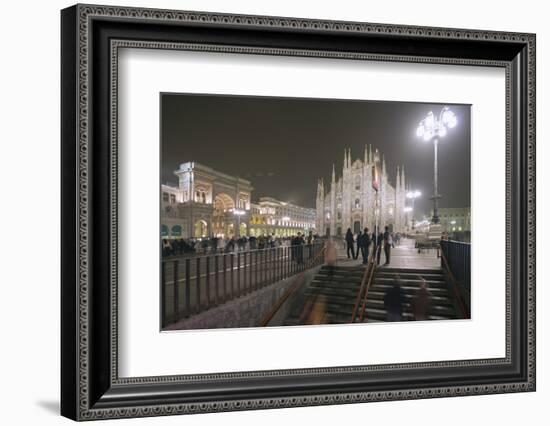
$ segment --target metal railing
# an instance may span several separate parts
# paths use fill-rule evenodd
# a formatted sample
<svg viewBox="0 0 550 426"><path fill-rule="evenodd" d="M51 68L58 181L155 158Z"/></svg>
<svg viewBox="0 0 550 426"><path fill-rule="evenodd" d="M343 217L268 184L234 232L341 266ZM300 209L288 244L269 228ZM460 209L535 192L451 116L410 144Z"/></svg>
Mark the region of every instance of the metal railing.
<svg viewBox="0 0 550 426"><path fill-rule="evenodd" d="M460 313L463 318L470 318L470 302L471 270L470 257L471 244L448 240L440 240L441 260L441 265L443 270L447 272L451 282Z"/></svg>
<svg viewBox="0 0 550 426"><path fill-rule="evenodd" d="M178 321L265 287L323 263L324 257L317 255L323 250L323 243L315 243L307 245L288 246L236 252L161 260L161 315L163 328Z"/></svg>
<svg viewBox="0 0 550 426"><path fill-rule="evenodd" d="M260 324L263 327L268 326L270 322L275 316L288 299L292 297L305 282L305 268L297 275L292 283L275 303L266 315L261 319ZM322 246L314 255L313 259L311 262L311 267L314 267L324 263L325 246ZM303 311L299 321L301 321L304 314Z"/></svg>
<svg viewBox="0 0 550 426"><path fill-rule="evenodd" d="M354 306L350 322L353 323L357 321L357 315L359 315L358 322L363 322L366 311L366 307L368 295L371 286L374 279L374 275L377 262L377 257L381 249L381 245L373 246L373 251L363 275L360 288L359 289Z"/></svg>
<svg viewBox="0 0 550 426"><path fill-rule="evenodd" d="M448 267L459 284L465 288L470 293L471 276L470 278L471 256L471 244L449 240L441 240L440 243L441 250L448 264ZM445 266L442 258L442 267Z"/></svg>

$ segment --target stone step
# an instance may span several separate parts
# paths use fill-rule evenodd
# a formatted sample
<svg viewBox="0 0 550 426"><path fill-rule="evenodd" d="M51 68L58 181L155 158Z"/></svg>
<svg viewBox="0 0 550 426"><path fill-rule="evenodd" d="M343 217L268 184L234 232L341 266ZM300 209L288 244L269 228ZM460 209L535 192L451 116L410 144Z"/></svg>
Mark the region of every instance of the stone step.
<svg viewBox="0 0 550 426"><path fill-rule="evenodd" d="M444 280L425 280L429 288L434 287L445 287L446 289L446 284ZM395 282L395 278L378 277L378 276L374 278L374 283L379 284L377 283L384 284L392 284ZM405 280L401 279L401 285L415 286L419 286L423 282L419 279L413 280L409 279Z"/></svg>
<svg viewBox="0 0 550 426"><path fill-rule="evenodd" d="M366 322L372 319L379 321L386 321L386 311L382 309L370 308L365 309ZM435 315L431 314L429 317L430 320L444 320L455 319L455 316ZM404 312L402 317L403 321L414 320L413 314L408 312ZM364 320L365 323L365 317Z"/></svg>
<svg viewBox="0 0 550 426"><path fill-rule="evenodd" d="M317 278L311 282L311 286L319 287L323 287L344 288L358 288L361 284L361 282L354 282L350 281L344 282L339 282L326 280L318 280Z"/></svg>
<svg viewBox="0 0 550 426"><path fill-rule="evenodd" d="M395 276L399 275L401 279L406 280L412 279L416 279L420 276L425 279L439 280L439 279L443 280L444 278L443 273L436 274L418 273L392 273L387 271L377 270L375 275L378 277L390 277L394 278Z"/></svg>
<svg viewBox="0 0 550 426"><path fill-rule="evenodd" d="M419 275L426 274L442 274L442 269L432 269L410 268L390 268L381 266L376 269L376 274L380 273L403 274L415 274Z"/></svg>
<svg viewBox="0 0 550 426"><path fill-rule="evenodd" d="M447 305L452 306L451 300L446 294L442 295L436 295L432 294L431 298L432 304ZM371 289L368 294L368 299L383 299L386 292L373 290ZM416 295L413 291L408 293L404 293L403 296L404 298L412 300Z"/></svg>
<svg viewBox="0 0 550 426"><path fill-rule="evenodd" d="M322 295L326 296L330 298L337 297L355 300L357 296L357 291L348 290L342 289L326 288L322 287L316 287L314 288L309 288L305 290L305 295Z"/></svg>
<svg viewBox="0 0 550 426"><path fill-rule="evenodd" d="M314 278L320 281L346 281L361 282L363 277L362 275L356 276L349 275L333 276L318 274Z"/></svg>
<svg viewBox="0 0 550 426"><path fill-rule="evenodd" d="M379 291L384 292L393 285L391 284L375 283L368 291ZM447 287L430 287L429 290L433 295L437 295L439 296L448 294ZM401 288L404 292L409 293L416 293L419 288L418 286L402 285Z"/></svg>
<svg viewBox="0 0 550 426"><path fill-rule="evenodd" d="M331 269L334 271L355 272L359 272L364 270L366 266L361 265L355 266L342 266L336 265L332 266L332 268L326 265L323 265L320 270L321 271L326 271Z"/></svg>
<svg viewBox="0 0 550 426"><path fill-rule="evenodd" d="M351 315L356 299L352 299L343 297L332 297L325 302L327 311L335 311ZM454 316L455 314L454 308L449 304L440 304L432 303L431 312L434 313ZM376 298L367 298L367 307L370 307L380 309L384 309L384 300ZM412 297L402 304L404 311L411 312L412 310Z"/></svg>

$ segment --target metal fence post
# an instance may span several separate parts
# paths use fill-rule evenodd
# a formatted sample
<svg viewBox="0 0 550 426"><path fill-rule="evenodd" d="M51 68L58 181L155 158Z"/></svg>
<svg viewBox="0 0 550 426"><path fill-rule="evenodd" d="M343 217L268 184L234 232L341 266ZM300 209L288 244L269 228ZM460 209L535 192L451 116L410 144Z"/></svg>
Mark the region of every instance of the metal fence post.
<svg viewBox="0 0 550 426"><path fill-rule="evenodd" d="M179 261L175 259L173 269L173 304L174 318L175 318L174 322L176 322L180 319L179 312L179 290L178 275L179 275L178 271Z"/></svg>
<svg viewBox="0 0 550 426"><path fill-rule="evenodd" d="M161 307L162 311L161 316L161 324L162 328L166 327L167 323L166 300L166 261L162 261L161 266Z"/></svg>
<svg viewBox="0 0 550 426"><path fill-rule="evenodd" d="M206 263L206 273L205 282L206 288L205 286L206 292L206 303L205 308L208 309L210 305L210 257L205 257Z"/></svg>
<svg viewBox="0 0 550 426"><path fill-rule="evenodd" d="M196 280L195 284L196 292L196 299L195 297L196 302L195 311L196 313L200 313L201 309L201 294L200 296L201 289L200 284L201 280L200 273L200 261L201 257L197 257L196 260Z"/></svg>

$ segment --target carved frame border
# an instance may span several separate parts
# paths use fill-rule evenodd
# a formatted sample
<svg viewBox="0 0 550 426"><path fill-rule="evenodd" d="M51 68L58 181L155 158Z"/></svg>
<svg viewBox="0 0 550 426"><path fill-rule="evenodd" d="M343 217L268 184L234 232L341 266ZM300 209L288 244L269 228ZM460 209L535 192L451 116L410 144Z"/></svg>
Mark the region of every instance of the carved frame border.
<svg viewBox="0 0 550 426"><path fill-rule="evenodd" d="M77 62L76 66L77 110L76 170L77 206L76 258L78 275L76 279L76 355L74 388L77 392L76 400L77 406L65 410L65 415L80 420L87 420L120 417L129 417L268 408L454 396L524 391L534 391L535 385L535 36L532 34L346 22L147 9L77 5L74 10L77 21ZM170 403L140 406L95 408L90 398L89 381L90 377L89 360L90 348L89 317L89 242L90 194L89 129L90 97L89 65L91 46L90 32L91 21L96 18L116 18L149 22L191 23L267 28L288 28L332 32L392 35L406 35L425 38L497 41L504 41L524 44L527 50L527 113L526 120L527 186L525 194L528 245L527 250L527 380L519 382L506 382L489 385L416 388L371 392L329 393L321 395L243 399L195 403ZM311 50L222 46L186 43L155 42L139 40L111 40L111 47L111 181L111 304L110 308L111 334L111 361L110 378L112 385L213 381L221 379L241 379L247 377L298 376L317 374L433 367L501 365L511 362L511 317L510 307L512 279L510 261L512 249L508 238L506 250L506 358L494 359L352 367L330 367L326 368L198 375L133 378L118 379L117 338L117 161L117 91L118 49L123 47L209 51L244 54L285 55L385 61L439 63L504 67L506 71L506 190L507 200L506 225L508 234L512 225L510 220L512 180L511 173L511 95L513 90L511 78L511 64L506 61L495 61L449 58L319 51Z"/></svg>

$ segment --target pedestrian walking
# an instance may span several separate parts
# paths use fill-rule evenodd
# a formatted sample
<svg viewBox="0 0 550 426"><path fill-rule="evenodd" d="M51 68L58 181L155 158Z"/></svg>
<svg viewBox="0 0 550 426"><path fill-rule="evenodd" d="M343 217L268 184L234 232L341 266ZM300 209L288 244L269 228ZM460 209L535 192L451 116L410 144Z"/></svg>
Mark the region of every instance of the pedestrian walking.
<svg viewBox="0 0 550 426"><path fill-rule="evenodd" d="M389 322L402 321L403 307L404 297L403 292L401 286L401 280L399 276L396 276L394 280L393 284L386 292L384 299L384 307L386 311L386 320Z"/></svg>
<svg viewBox="0 0 550 426"><path fill-rule="evenodd" d="M353 232L352 234L351 228L348 228L346 233L345 238L347 249L347 255L348 259L352 258L353 259L355 258L354 241ZM350 254L350 250L351 252L351 257Z"/></svg>
<svg viewBox="0 0 550 426"><path fill-rule="evenodd" d="M388 226L385 226L385 231L383 235L383 246L385 254L385 261L384 266L390 264L391 248L393 244L393 240Z"/></svg>
<svg viewBox="0 0 550 426"><path fill-rule="evenodd" d="M361 247L362 261L363 265L368 263L369 250L371 242L369 234L369 230L366 226L363 233L361 237Z"/></svg>
<svg viewBox="0 0 550 426"><path fill-rule="evenodd" d="M429 319L431 308L431 301L432 297L431 293L428 289L428 286L426 281L423 277L419 276L421 282L420 287L415 297L412 302L412 307L414 319L418 321L425 320Z"/></svg>
<svg viewBox="0 0 550 426"><path fill-rule="evenodd" d="M362 253L362 234L360 230L356 236L357 248L354 259L357 259L360 253L360 250Z"/></svg>

